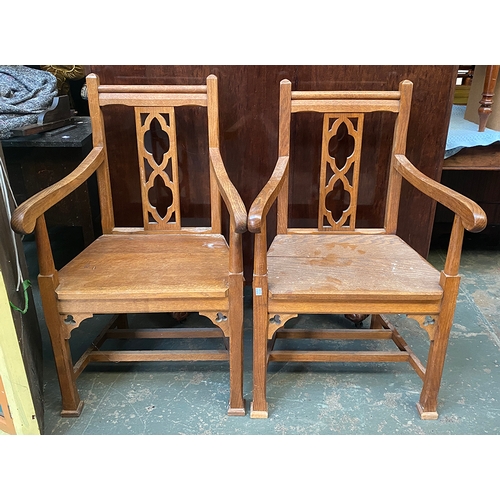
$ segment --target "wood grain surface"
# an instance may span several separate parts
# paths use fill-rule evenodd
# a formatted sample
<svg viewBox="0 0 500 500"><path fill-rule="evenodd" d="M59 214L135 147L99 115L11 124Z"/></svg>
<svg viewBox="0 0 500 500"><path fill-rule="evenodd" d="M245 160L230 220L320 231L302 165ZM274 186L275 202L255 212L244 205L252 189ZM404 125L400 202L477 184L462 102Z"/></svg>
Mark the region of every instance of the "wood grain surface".
<svg viewBox="0 0 500 500"><path fill-rule="evenodd" d="M274 299L300 297L304 300L308 297L320 300L361 300L373 297L383 301L406 300L436 300L442 296L442 289L439 284L440 273L396 236L390 235L343 235L339 233L322 235L277 235L268 252L269 295Z"/></svg>

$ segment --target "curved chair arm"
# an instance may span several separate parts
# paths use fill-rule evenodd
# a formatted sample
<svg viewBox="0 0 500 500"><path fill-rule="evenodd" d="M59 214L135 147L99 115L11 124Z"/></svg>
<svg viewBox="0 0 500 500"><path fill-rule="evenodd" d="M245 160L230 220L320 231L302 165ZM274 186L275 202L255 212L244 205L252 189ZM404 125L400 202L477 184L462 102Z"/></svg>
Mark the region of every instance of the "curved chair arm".
<svg viewBox="0 0 500 500"><path fill-rule="evenodd" d="M18 233L27 234L34 232L36 220L50 208L60 201L86 181L105 160L105 153L102 147L95 147L81 163L69 174L59 181L37 193L17 207L12 216L11 225L12 229Z"/></svg>
<svg viewBox="0 0 500 500"><path fill-rule="evenodd" d="M252 204L249 213L248 227L251 233L261 233L262 221L266 217L268 212L278 195L286 178L286 174L289 162L289 156L280 156L277 161L275 168L269 180Z"/></svg>
<svg viewBox="0 0 500 500"><path fill-rule="evenodd" d="M445 206L459 216L465 229L471 232L480 232L486 227L487 223L486 214L480 206L468 198L430 178L421 172L403 155L395 155L396 160L395 168L406 180L423 193Z"/></svg>
<svg viewBox="0 0 500 500"><path fill-rule="evenodd" d="M229 212L234 221L236 233L244 233L247 229L247 214L245 206L238 192L228 177L220 152L218 148L210 148L209 150L210 158L217 182L219 190Z"/></svg>

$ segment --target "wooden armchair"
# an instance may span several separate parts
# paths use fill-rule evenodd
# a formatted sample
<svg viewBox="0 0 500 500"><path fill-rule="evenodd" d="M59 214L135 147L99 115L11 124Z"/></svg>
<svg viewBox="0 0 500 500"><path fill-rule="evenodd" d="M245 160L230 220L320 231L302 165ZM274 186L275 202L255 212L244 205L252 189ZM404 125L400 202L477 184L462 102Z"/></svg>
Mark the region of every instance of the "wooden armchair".
<svg viewBox="0 0 500 500"><path fill-rule="evenodd" d="M87 157L70 175L34 196L18 207L11 220L14 231L26 234L35 231L40 272L39 285L46 323L50 334L61 391L63 416L80 416L83 405L77 390L76 379L89 362L229 360L229 415L245 415L242 387L243 276L241 234L246 231L247 213L242 200L227 175L219 149L218 94L216 77L210 74L205 85L165 86L100 85L98 77L91 73L87 78L88 96L92 125L93 149ZM182 106L206 107L208 119L207 167L210 171L210 187L211 227L183 227L181 223L179 179L176 132L176 108ZM103 114L101 107L110 105L134 107L143 219L143 227L129 228L115 227ZM60 270L55 268L44 217L46 211L88 179L94 171L97 176L103 234ZM103 343L109 338L172 338L221 337L221 350L103 350ZM148 329L132 330L127 327L127 313L187 312L196 312L209 318L216 327L201 329L174 328L154 331ZM73 363L70 347L71 333L83 320L97 314L112 314L112 323L97 338L77 362ZM221 232L222 197L229 214L229 244ZM166 193L167 203L157 193Z"/></svg>
<svg viewBox="0 0 500 500"><path fill-rule="evenodd" d="M473 232L480 232L486 225L486 215L477 204L422 174L405 156L405 150L413 83L402 81L397 91L351 92L292 91L288 79L280 83L280 102L278 160L271 177L251 206L248 227L255 235L253 293L254 349L252 418L267 418L266 381L268 362L409 362L423 381L423 388L417 406L422 419L437 419L437 399L459 287L459 266L464 228ZM291 115L302 112L323 113L321 157L318 227L313 229L289 227L288 205ZM387 112L396 114L390 161L384 225L378 228L357 228L356 215L364 119L366 113ZM396 234L402 178L425 194L453 211L455 218L444 270L439 272ZM278 349L279 339L385 339L394 341L391 351L288 350ZM286 321L301 314L342 314L357 318L371 316L370 329L308 331L284 327ZM403 313L417 320L430 336L430 348L425 367L385 315ZM277 199L277 234L268 248L266 232L266 216ZM309 135L294 133L303 145Z"/></svg>

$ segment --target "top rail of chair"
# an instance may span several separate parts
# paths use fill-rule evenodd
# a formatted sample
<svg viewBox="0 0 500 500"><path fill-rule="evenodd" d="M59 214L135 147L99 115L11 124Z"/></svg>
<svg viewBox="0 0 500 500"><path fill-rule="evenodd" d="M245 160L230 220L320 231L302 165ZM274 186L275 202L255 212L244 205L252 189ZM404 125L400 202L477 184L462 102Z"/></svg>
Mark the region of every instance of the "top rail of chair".
<svg viewBox="0 0 500 500"><path fill-rule="evenodd" d="M366 100L399 100L401 97L401 91L292 91L291 96L292 100L331 100L344 99L355 100L359 99Z"/></svg>
<svg viewBox="0 0 500 500"><path fill-rule="evenodd" d="M186 93L203 94L207 94L207 85L98 85L98 93L171 93L182 94Z"/></svg>

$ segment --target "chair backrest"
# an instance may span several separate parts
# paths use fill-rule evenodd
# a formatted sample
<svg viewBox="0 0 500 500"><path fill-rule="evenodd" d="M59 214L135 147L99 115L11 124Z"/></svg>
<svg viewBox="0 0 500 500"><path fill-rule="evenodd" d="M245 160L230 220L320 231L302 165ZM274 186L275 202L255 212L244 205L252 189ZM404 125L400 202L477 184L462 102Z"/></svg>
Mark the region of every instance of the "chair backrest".
<svg viewBox="0 0 500 500"><path fill-rule="evenodd" d="M175 111L178 106L194 106L207 108L208 127L208 148L219 148L218 100L217 79L214 75L207 76L206 85L101 85L97 75L91 74L86 77L94 147L102 146L106 151L105 125L102 108L111 105L122 105L134 108L136 134L142 208L143 231L200 232L200 228L182 227L179 181L179 174ZM97 172L103 233L109 233L124 230L115 227L108 162L107 158L105 163ZM203 228L203 232L221 233L221 197L211 168L210 171L211 227ZM207 157L207 169L210 164Z"/></svg>
<svg viewBox="0 0 500 500"><path fill-rule="evenodd" d="M291 81L283 80L280 85L279 156L290 156L290 145L291 117L293 113L311 112L323 114L319 188L318 231L357 231L356 220L360 166L365 114L382 111L396 114L391 155L391 165L396 154L405 154L406 141L413 84L409 80L402 81L397 91L291 91ZM401 176L394 168L390 168L384 226L376 231L381 232L396 233L401 185ZM278 234L294 232L294 228L288 228L288 182L289 170L287 170L283 188L278 198Z"/></svg>

